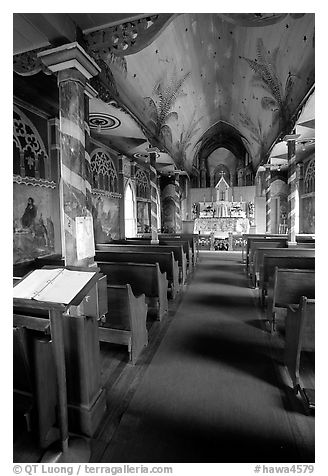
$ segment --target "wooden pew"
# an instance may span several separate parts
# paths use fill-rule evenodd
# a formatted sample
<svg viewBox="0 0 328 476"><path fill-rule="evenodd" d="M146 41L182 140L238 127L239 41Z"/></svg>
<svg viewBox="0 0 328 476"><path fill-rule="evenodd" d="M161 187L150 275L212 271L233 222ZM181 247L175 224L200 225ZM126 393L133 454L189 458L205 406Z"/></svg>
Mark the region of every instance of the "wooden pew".
<svg viewBox="0 0 328 476"><path fill-rule="evenodd" d="M302 295L298 304L293 304L288 306L286 320L285 343L284 363L289 373L293 387L296 393L300 392L302 398L308 410L313 409L315 404L314 397L314 388L304 388L300 371L301 351L314 352L315 348L315 299L309 299Z"/></svg>
<svg viewBox="0 0 328 476"><path fill-rule="evenodd" d="M281 249L265 249L262 256L262 264L259 269L259 288L261 305L264 306L266 296L270 281L273 286L273 280L275 267L291 269L315 269L315 255L314 250L295 248L293 249L287 248Z"/></svg>
<svg viewBox="0 0 328 476"><path fill-rule="evenodd" d="M40 447L45 448L55 441L59 436L56 412L57 400L56 380L52 345L49 335L49 320L33 316L13 314L13 373L14 395L13 404L14 414L21 414L25 418L27 431L34 432L37 436Z"/></svg>
<svg viewBox="0 0 328 476"><path fill-rule="evenodd" d="M246 266L246 270L248 273L249 267L249 259L250 247L252 242L266 242L269 240L279 241L283 241L286 243L285 247L287 247L288 238L287 235L281 235L277 236L271 235L264 235L256 236L258 235L248 236L246 235L247 237L245 254Z"/></svg>
<svg viewBox="0 0 328 476"><path fill-rule="evenodd" d="M148 343L148 332L146 326L147 310L148 306L145 302L145 294L135 297L129 284L123 285L107 285L108 307L108 311L105 322L99 321L99 340L105 342L127 345L130 359L134 366L142 350Z"/></svg>
<svg viewBox="0 0 328 476"><path fill-rule="evenodd" d="M193 260L193 264L195 265L199 258L199 236L198 234L188 233L160 233L158 236L159 241L164 240L173 240L171 239L177 240L188 241L191 249L192 250ZM149 234L145 234L141 237L151 239L151 237Z"/></svg>
<svg viewBox="0 0 328 476"><path fill-rule="evenodd" d="M193 258L192 251L190 247L189 241L185 240L177 239L165 239L159 237L159 246L177 246L181 245L185 254L186 258L187 273L192 273L193 269ZM132 244L138 245L142 244L143 245L151 245L151 239L143 237L138 237L136 238L131 238L123 240L116 240L112 241L112 244L127 244L134 245Z"/></svg>
<svg viewBox="0 0 328 476"><path fill-rule="evenodd" d="M165 234L159 234L159 240L164 239L174 239L178 240L179 239L188 241L192 251L194 266L198 260L199 256L199 251L198 234L190 234L186 233L176 234L167 234L163 233Z"/></svg>
<svg viewBox="0 0 328 476"><path fill-rule="evenodd" d="M263 265L264 255L269 256L314 256L314 249L310 250L306 248L300 247L292 247L284 248L278 247L272 246L274 247L267 246L267 243L261 244L258 248L257 246L254 252L253 268L252 277L254 287L258 287L260 279L260 273L263 278Z"/></svg>
<svg viewBox="0 0 328 476"><path fill-rule="evenodd" d="M249 251L249 246L251 241L254 240L258 239L262 240L276 238L288 238L287 234L268 234L265 233L261 234L242 234L243 242L242 255L242 259L244 263L245 261L247 266L248 264L247 258Z"/></svg>
<svg viewBox="0 0 328 476"><path fill-rule="evenodd" d="M262 248L287 248L287 241L284 239L268 239L263 241L251 241L249 250L248 269L248 274L251 279L255 281L254 277L256 270L256 257L257 249Z"/></svg>
<svg viewBox="0 0 328 476"><path fill-rule="evenodd" d="M175 260L173 252L158 253L141 251L129 251L121 252L123 251L113 250L100 251L96 250L95 259L97 261L123 262L144 263L151 263L149 264L159 263L161 272L166 272L168 283L169 294L172 299L176 299L175 298L180 289L179 282L179 271L178 262Z"/></svg>
<svg viewBox="0 0 328 476"><path fill-rule="evenodd" d="M121 285L130 284L134 295L137 296L145 294L148 306L148 315L155 306L157 319L161 320L164 315L168 312L167 285L166 273L161 272L158 263L153 264L131 263L101 262L97 260L97 264L100 269L107 277L107 284L112 285L120 284Z"/></svg>
<svg viewBox="0 0 328 476"><path fill-rule="evenodd" d="M275 267L273 286L268 288L267 314L267 318L271 325L271 331L275 330L276 313L279 308L283 308L287 309L290 304L295 304L299 303L301 296L306 296L310 299L315 299L315 271L306 269L288 269Z"/></svg>
<svg viewBox="0 0 328 476"><path fill-rule="evenodd" d="M311 243L314 244L315 242L315 235L309 234L297 234L296 236L296 240L297 244Z"/></svg>
<svg viewBox="0 0 328 476"><path fill-rule="evenodd" d="M182 245L157 245L138 243L130 244L128 242L120 244L113 244L105 243L107 244L100 243L96 244L96 250L102 251L111 250L115 249L123 252L128 251L132 251L155 252L173 252L175 258L178 262L179 268L179 282L185 284L187 277L187 263L186 256L183 250Z"/></svg>

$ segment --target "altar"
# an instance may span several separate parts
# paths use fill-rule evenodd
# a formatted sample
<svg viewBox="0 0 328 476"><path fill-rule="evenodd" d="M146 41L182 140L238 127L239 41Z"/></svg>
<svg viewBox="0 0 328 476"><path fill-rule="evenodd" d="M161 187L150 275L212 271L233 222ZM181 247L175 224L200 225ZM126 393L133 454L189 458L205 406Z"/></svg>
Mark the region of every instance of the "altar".
<svg viewBox="0 0 328 476"><path fill-rule="evenodd" d="M248 200L243 200L242 194L238 194L238 200L234 200L233 191L222 175L211 195L212 201L205 200L205 194L203 201L194 203L193 207L194 229L194 234L205 235L209 235L215 238L227 238L235 235L248 234L254 218L254 210L253 203Z"/></svg>
<svg viewBox="0 0 328 476"><path fill-rule="evenodd" d="M209 235L213 234L215 238L224 238L228 237L230 233L234 235L235 234L248 234L250 226L248 217L202 217L200 218L196 218L194 222L194 233L202 235Z"/></svg>

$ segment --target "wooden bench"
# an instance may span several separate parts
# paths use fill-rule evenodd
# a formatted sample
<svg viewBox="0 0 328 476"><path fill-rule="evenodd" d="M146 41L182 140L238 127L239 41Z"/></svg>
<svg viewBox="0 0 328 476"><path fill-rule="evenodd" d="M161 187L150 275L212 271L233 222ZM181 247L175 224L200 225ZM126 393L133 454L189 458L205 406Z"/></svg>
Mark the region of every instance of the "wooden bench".
<svg viewBox="0 0 328 476"><path fill-rule="evenodd" d="M287 241L284 239L280 240L276 239L268 239L263 241L252 241L250 244L248 264L248 274L251 280L255 282L254 276L256 271L256 257L257 249L262 248L287 248Z"/></svg>
<svg viewBox="0 0 328 476"><path fill-rule="evenodd" d="M148 343L148 332L146 327L147 307L144 294L137 297L134 295L129 284L123 285L107 285L108 311L105 322L99 321L99 340L104 342L127 345L130 359L134 366L142 350Z"/></svg>
<svg viewBox="0 0 328 476"><path fill-rule="evenodd" d="M193 261L193 265L195 266L198 260L199 256L199 251L198 234L192 234L182 233L180 234L158 234L160 242L162 240L160 239L167 240L173 240L171 239L177 240L181 239L183 241L188 241L192 252Z"/></svg>
<svg viewBox="0 0 328 476"><path fill-rule="evenodd" d="M13 318L13 376L14 394L13 405L14 415L22 415L25 421L27 430L36 433L40 448L45 448L55 441L59 436L56 416L57 396L55 370L53 358L53 351L49 333L50 324L49 319L14 313Z"/></svg>
<svg viewBox="0 0 328 476"><path fill-rule="evenodd" d="M309 299L305 296L301 296L299 304L292 304L288 306L286 321L284 362L292 382L293 387L296 393L299 392L308 410L313 409L315 405L314 392L314 384L309 388L304 388L302 378L300 374L301 351L314 352L315 348L315 299Z"/></svg>
<svg viewBox="0 0 328 476"><path fill-rule="evenodd" d="M177 240L188 241L191 249L192 250L193 262L194 266L197 262L199 257L199 242L198 240L199 236L198 234L188 233L160 233L158 236L159 241L164 240ZM149 234L145 234L142 238L146 238L150 239L151 238Z"/></svg>
<svg viewBox="0 0 328 476"><path fill-rule="evenodd" d="M279 308L287 309L290 304L295 304L299 303L301 296L306 296L310 299L315 299L315 271L306 269L288 269L275 267L273 286L268 288L267 314L267 318L271 325L271 331L275 330L276 313Z"/></svg>
<svg viewBox="0 0 328 476"><path fill-rule="evenodd" d="M159 263L161 272L166 272L168 282L169 296L174 300L180 289L179 282L179 271L178 262L175 260L173 252L158 253L141 251L119 251L114 249L112 250L100 251L96 250L95 259L97 261L123 262L142 263L151 263L149 264Z"/></svg>
<svg viewBox="0 0 328 476"><path fill-rule="evenodd" d="M249 265L250 251L251 243L256 242L265 242L274 240L275 241L284 241L285 243L285 247L287 247L287 244L288 240L287 235L274 236L270 235L268 236L251 236L247 237L245 254L246 266L246 270L248 274L249 269Z"/></svg>
<svg viewBox="0 0 328 476"><path fill-rule="evenodd" d="M157 245L138 243L131 244L127 242L118 244L106 243L107 244L100 243L96 244L96 250L102 251L111 250L115 249L123 252L127 251L131 251L154 252L152 253L161 252L174 252L174 258L178 261L179 269L179 281L181 284L185 284L187 277L187 263L186 256L183 250L182 245Z"/></svg>
<svg viewBox="0 0 328 476"><path fill-rule="evenodd" d="M297 249L284 248L282 249L265 249L262 256L262 264L259 269L259 289L261 305L264 306L270 280L273 282L275 267L291 269L315 269L315 257L314 250L306 249Z"/></svg>
<svg viewBox="0 0 328 476"><path fill-rule="evenodd" d="M263 241L267 239L278 238L283 238L287 239L288 238L287 234L268 234L265 233L261 234L242 234L243 242L242 255L242 259L244 263L245 261L247 266L248 265L247 256L248 256L250 243L252 240L261 240Z"/></svg>
<svg viewBox="0 0 328 476"><path fill-rule="evenodd" d="M177 246L181 245L185 254L186 258L187 273L192 273L193 269L193 258L192 251L189 244L189 241L185 240L177 239L165 239L159 236L159 241L158 246ZM111 243L115 244L122 244L151 245L151 239L143 237L139 237L135 238L131 238L124 240L116 240Z"/></svg>
<svg viewBox="0 0 328 476"><path fill-rule="evenodd" d="M123 285L130 284L134 295L137 296L145 294L148 307L148 316L155 310L157 319L160 320L168 311L167 288L168 288L166 274L161 272L158 263L153 264L131 263L101 262L97 260L97 264L100 269L107 277L107 285L118 284Z"/></svg>
<svg viewBox="0 0 328 476"><path fill-rule="evenodd" d="M306 248L296 247L280 248L282 247L268 247L265 242L264 246L262 244L258 247L257 247L254 253L253 266L252 281L255 288L259 285L260 277L260 273L263 279L263 265L264 255L267 256L314 256L314 250L310 250Z"/></svg>

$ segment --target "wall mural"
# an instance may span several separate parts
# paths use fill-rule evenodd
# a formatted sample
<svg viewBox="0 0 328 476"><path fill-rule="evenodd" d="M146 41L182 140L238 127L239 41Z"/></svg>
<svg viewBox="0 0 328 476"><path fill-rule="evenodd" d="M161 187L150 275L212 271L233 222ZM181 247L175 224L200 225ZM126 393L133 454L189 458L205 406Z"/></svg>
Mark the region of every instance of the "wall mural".
<svg viewBox="0 0 328 476"><path fill-rule="evenodd" d="M256 156L260 159L263 158L268 149L269 145L268 140L268 131L266 134L263 130L262 124L258 117L256 125L245 108L243 113L239 113L240 122L250 133L250 137L254 142L258 144L259 148Z"/></svg>
<svg viewBox="0 0 328 476"><path fill-rule="evenodd" d="M309 233L307 234L315 233L315 198L313 197L306 197L302 199L303 220L302 233Z"/></svg>
<svg viewBox="0 0 328 476"><path fill-rule="evenodd" d="M178 119L178 113L172 110L177 98L186 94L182 92L182 87L190 72L189 72L179 79L174 73L167 85L162 78L155 86L153 92L154 99L151 97L144 98L144 111L145 117L149 117L148 125L160 141L163 141L164 145L170 149L172 148L172 132L170 127L167 123L171 118Z"/></svg>
<svg viewBox="0 0 328 476"><path fill-rule="evenodd" d="M14 213L13 220L13 263L24 261L31 260L37 257L54 252L54 225L51 213L51 205L54 199L54 190L50 188L40 187L37 186L33 187L24 185L14 184L14 196L13 209Z"/></svg>
<svg viewBox="0 0 328 476"><path fill-rule="evenodd" d="M271 52L265 48L262 37L257 39L257 57L255 61L245 57L242 57L248 64L255 74L252 80L253 86L260 86L272 96L264 96L261 101L263 109L271 111L273 114L272 120L274 125L279 119L280 125L280 129L286 133L290 132L292 112L290 107L291 99L291 95L295 81L296 75L289 71L284 88L277 70L277 60L279 49L278 47Z"/></svg>
<svg viewBox="0 0 328 476"><path fill-rule="evenodd" d="M119 199L104 195L100 195L93 193L92 196L92 212L94 229L95 243L101 243L108 242L114 239L118 239L120 234L119 231Z"/></svg>
<svg viewBox="0 0 328 476"><path fill-rule="evenodd" d="M190 172L192 167L192 161L187 162L187 149L191 146L192 142L192 138L200 131L200 127L197 127L202 120L203 116L196 120L195 119L196 110L195 110L188 125L186 131L183 127L179 140L175 143L174 150L174 157L176 165L180 169L184 169Z"/></svg>

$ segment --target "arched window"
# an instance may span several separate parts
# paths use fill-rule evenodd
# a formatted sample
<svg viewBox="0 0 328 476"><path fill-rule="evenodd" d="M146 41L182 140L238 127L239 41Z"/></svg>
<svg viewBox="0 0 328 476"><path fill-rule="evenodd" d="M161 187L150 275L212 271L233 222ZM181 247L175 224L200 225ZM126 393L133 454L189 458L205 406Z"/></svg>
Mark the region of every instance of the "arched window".
<svg viewBox="0 0 328 476"><path fill-rule="evenodd" d="M92 177L93 181L92 186L95 189L104 191L118 193L118 179L115 167L113 162L110 156L105 152L101 150L96 150L91 155L91 163Z"/></svg>
<svg viewBox="0 0 328 476"><path fill-rule="evenodd" d="M315 190L315 161L313 158L309 163L307 168L306 171L304 179L304 185L305 193L313 193Z"/></svg>
<svg viewBox="0 0 328 476"><path fill-rule="evenodd" d="M135 202L133 190L130 181L126 184L124 199L124 208L125 230L125 237L129 238L130 237L135 237L137 229L136 225L136 221Z"/></svg>
<svg viewBox="0 0 328 476"><path fill-rule="evenodd" d="M13 140L14 146L13 161L14 159L13 170L14 174L23 177L30 177L36 179L50 179L49 174L49 159L43 142L36 128L27 116L18 108L14 105L13 112Z"/></svg>
<svg viewBox="0 0 328 476"><path fill-rule="evenodd" d="M136 192L137 198L143 198L148 199L150 196L150 188L148 179L146 174L143 170L139 169L138 169L135 176L136 182Z"/></svg>

